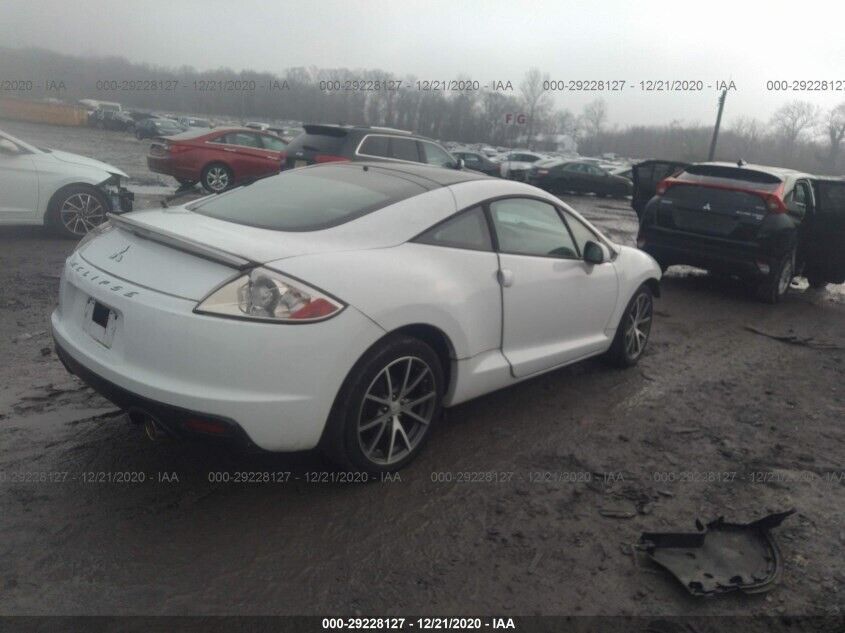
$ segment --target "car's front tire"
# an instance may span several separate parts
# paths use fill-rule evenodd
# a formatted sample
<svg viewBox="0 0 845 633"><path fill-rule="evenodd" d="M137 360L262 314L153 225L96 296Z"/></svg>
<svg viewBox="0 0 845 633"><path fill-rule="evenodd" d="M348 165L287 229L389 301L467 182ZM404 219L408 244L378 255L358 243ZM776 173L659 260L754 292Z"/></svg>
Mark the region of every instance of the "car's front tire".
<svg viewBox="0 0 845 633"><path fill-rule="evenodd" d="M628 303L624 311L611 346L604 358L612 365L623 368L635 365L643 355L649 339L653 314L653 294L648 285L643 284L637 290Z"/></svg>
<svg viewBox="0 0 845 633"><path fill-rule="evenodd" d="M340 465L351 470L377 474L396 471L407 465L419 454L430 433L431 426L439 417L445 390L443 369L439 358L429 345L412 337L397 335L383 340L365 353L351 370L334 404L322 446L329 458Z"/></svg>
<svg viewBox="0 0 845 633"><path fill-rule="evenodd" d="M62 237L73 239L79 239L104 221L109 210L109 206L105 196L100 190L89 185L71 185L60 190L50 201L47 218L47 223L49 227Z"/></svg>

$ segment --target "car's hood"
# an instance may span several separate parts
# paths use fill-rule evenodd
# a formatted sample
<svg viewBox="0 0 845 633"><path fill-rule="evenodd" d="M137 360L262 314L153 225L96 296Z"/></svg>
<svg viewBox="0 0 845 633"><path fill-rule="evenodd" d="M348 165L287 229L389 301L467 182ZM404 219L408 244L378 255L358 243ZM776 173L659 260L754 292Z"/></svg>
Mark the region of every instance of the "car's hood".
<svg viewBox="0 0 845 633"><path fill-rule="evenodd" d="M99 169L111 174L116 174L124 178L128 178L127 174L121 170L109 164L83 156L58 150L50 149L49 155L60 161L73 164Z"/></svg>

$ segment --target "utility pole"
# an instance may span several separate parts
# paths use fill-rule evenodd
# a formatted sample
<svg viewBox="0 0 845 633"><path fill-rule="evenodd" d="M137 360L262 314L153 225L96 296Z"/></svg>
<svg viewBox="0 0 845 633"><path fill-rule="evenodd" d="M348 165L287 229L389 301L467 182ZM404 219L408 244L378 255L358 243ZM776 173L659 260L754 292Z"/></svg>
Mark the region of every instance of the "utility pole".
<svg viewBox="0 0 845 633"><path fill-rule="evenodd" d="M720 126L724 107L727 93L727 90L723 90L718 100L718 110L717 117L710 146L708 157L708 161L714 161L715 153Z"/></svg>

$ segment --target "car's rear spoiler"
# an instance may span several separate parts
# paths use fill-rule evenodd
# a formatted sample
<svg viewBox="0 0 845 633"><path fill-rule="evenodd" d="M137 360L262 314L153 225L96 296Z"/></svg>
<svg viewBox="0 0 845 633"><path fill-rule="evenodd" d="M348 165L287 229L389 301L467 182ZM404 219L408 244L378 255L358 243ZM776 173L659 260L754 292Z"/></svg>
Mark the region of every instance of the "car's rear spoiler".
<svg viewBox="0 0 845 633"><path fill-rule="evenodd" d="M107 215L112 224L137 236L157 242L179 250L193 254L208 260L223 264L239 270L255 267L258 263L234 254L212 247L160 228L151 226L125 216L109 213Z"/></svg>

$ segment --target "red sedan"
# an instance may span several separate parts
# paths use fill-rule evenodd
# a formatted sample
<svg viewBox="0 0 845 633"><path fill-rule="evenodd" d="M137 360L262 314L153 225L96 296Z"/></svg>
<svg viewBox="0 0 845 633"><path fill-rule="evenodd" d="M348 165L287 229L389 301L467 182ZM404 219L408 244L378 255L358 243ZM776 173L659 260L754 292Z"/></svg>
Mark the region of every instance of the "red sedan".
<svg viewBox="0 0 845 633"><path fill-rule="evenodd" d="M275 135L244 128L217 128L213 130L203 129L192 130L171 137L153 139L146 162L151 171L172 176L183 186L191 186L200 181L208 192L217 193L248 180L279 173L285 143Z"/></svg>

